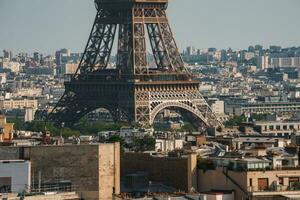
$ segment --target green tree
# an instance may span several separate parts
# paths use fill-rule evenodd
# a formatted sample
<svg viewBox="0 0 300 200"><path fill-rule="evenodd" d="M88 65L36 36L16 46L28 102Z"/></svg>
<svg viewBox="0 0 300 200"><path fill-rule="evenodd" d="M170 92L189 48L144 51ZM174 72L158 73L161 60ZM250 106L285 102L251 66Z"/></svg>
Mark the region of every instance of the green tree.
<svg viewBox="0 0 300 200"><path fill-rule="evenodd" d="M25 124L22 120L18 119L8 119L7 122L9 123L13 123L14 125L14 129L17 130L24 130L25 128Z"/></svg>
<svg viewBox="0 0 300 200"><path fill-rule="evenodd" d="M232 126L236 126L240 124L241 124L241 123L246 121L246 117L243 115L239 116L235 116L227 121L225 122L225 126L228 127Z"/></svg>
<svg viewBox="0 0 300 200"><path fill-rule="evenodd" d="M134 140L133 149L134 147L135 151L141 152L148 151L154 151L155 149L155 145L156 143L155 138L152 137L148 135L147 135L142 138L138 138Z"/></svg>
<svg viewBox="0 0 300 200"><path fill-rule="evenodd" d="M187 132L191 133L197 131L195 127L190 123L189 122L185 122L183 126L181 127L180 131L183 132Z"/></svg>
<svg viewBox="0 0 300 200"><path fill-rule="evenodd" d="M257 121L261 121L266 120L267 116L267 114L255 114L255 113L251 115L251 119Z"/></svg>
<svg viewBox="0 0 300 200"><path fill-rule="evenodd" d="M113 135L115 136L111 136L108 141L109 142L120 142L121 147L124 143L124 139L117 135Z"/></svg>

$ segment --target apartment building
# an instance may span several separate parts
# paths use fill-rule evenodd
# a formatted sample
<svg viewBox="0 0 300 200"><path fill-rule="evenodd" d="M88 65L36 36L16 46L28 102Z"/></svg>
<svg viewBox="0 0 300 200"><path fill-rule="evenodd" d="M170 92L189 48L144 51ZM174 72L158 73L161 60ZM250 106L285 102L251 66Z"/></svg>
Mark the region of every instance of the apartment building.
<svg viewBox="0 0 300 200"><path fill-rule="evenodd" d="M262 121L258 122L255 122L254 125L254 129L261 134L265 135L269 135L283 137L288 137L292 135L292 134L300 131L300 122L298 121Z"/></svg>
<svg viewBox="0 0 300 200"><path fill-rule="evenodd" d="M291 113L296 112L300 110L300 102L261 102L257 103L227 103L225 106L225 112L226 114L235 115L241 115L245 113Z"/></svg>
<svg viewBox="0 0 300 200"><path fill-rule="evenodd" d="M201 192L215 190L233 190L235 194L235 200L257 200L290 199L287 197L293 196L295 200L300 198L300 170L297 168L286 170L273 170L269 168L270 163L256 159L250 159L242 161L237 161L233 164L237 167L225 168L217 167L216 169L206 170L207 171L199 170L198 173L198 191ZM239 168L239 166L245 166L254 166L251 168Z"/></svg>
<svg viewBox="0 0 300 200"><path fill-rule="evenodd" d="M0 109L17 109L32 108L37 109L38 107L38 100L34 99L10 99L6 100L6 99L4 100L0 100Z"/></svg>

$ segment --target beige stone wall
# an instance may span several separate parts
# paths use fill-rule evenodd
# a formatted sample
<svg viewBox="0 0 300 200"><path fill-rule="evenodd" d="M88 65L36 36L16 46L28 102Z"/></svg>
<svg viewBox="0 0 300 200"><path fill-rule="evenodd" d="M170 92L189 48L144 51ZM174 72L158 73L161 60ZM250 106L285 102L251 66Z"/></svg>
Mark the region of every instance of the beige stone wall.
<svg viewBox="0 0 300 200"><path fill-rule="evenodd" d="M3 139L4 142L11 142L13 138L14 124L12 123L6 123L6 125L5 123L3 127L4 131L2 132L4 132Z"/></svg>
<svg viewBox="0 0 300 200"><path fill-rule="evenodd" d="M222 169L218 168L220 169L214 170L208 170L204 172L201 170L198 171L198 192L205 192L213 190L234 190L235 192L235 200L244 200L246 199L246 195L242 192L240 188L234 184L233 183L233 182L224 175ZM247 174L244 172L237 172L229 171L228 173L230 177L241 185L241 187L247 190Z"/></svg>
<svg viewBox="0 0 300 200"><path fill-rule="evenodd" d="M11 159L27 159L31 161L32 165L31 169L34 183L38 182L39 170L42 178L42 183L51 182L55 182L61 180L70 180L75 187L80 196L81 196L87 200L108 200L112 199L113 187L118 195L120 191L120 147L118 142L114 144L86 145L45 146L27 147L23 148L19 147L0 147L0 159L8 160Z"/></svg>
<svg viewBox="0 0 300 200"><path fill-rule="evenodd" d="M33 108L37 108L38 102L37 100L25 99L21 100L1 100L0 103L0 108L12 109L17 108L23 108L28 107Z"/></svg>
<svg viewBox="0 0 300 200"><path fill-rule="evenodd" d="M149 172L149 179L152 181L162 182L163 183L174 187L177 189L184 191L190 191L192 187L197 189L197 182L196 177L197 169L196 171L197 160L196 155L192 154L186 157L177 158L163 157L153 157L148 154L138 153L125 153L121 155L121 176L123 176L130 173L134 173L140 171Z"/></svg>
<svg viewBox="0 0 300 200"><path fill-rule="evenodd" d="M99 157L102 159L99 159L99 179L98 177L99 183L99 199L102 200L112 199L113 189L116 194L120 194L120 146L118 142L116 145L106 144L99 146ZM112 163L118 163L114 165Z"/></svg>

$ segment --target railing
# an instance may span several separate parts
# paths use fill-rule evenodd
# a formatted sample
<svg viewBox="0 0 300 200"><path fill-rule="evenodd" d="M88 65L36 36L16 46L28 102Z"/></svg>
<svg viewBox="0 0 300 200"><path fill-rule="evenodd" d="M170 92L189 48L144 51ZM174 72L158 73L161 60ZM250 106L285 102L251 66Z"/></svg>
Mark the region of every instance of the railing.
<svg viewBox="0 0 300 200"><path fill-rule="evenodd" d="M37 195L50 193L52 194L56 194L68 192L72 192L76 191L77 187L68 183L54 183L50 184L41 184L41 186L37 185L33 185L29 186L30 185L24 185L14 184L15 186L19 186L24 187L24 188L23 192L19 193L20 196L33 196ZM11 186L1 186L0 189L0 193L5 194L11 193Z"/></svg>
<svg viewBox="0 0 300 200"><path fill-rule="evenodd" d="M276 185L269 185L271 186L267 186L263 188L262 187L254 186L248 186L247 190L249 191L247 192L276 192L293 191L298 191L298 192L300 191L300 187L296 186L292 186Z"/></svg>
<svg viewBox="0 0 300 200"><path fill-rule="evenodd" d="M63 183L53 183L51 184L42 184L41 186L37 185L33 185L29 186L30 185L25 185L24 191L21 194L20 192L20 196L33 196L37 195L50 193L52 194L56 194L68 192L72 192L76 191L77 187L74 185L67 184L67 185Z"/></svg>
<svg viewBox="0 0 300 200"><path fill-rule="evenodd" d="M243 167L235 167L235 168L232 166L228 166L228 170L231 171L245 172L258 171L279 171L283 170L281 171L288 170L293 170L297 171L300 170L300 166L288 166L276 167L274 168L270 166L263 168L248 168L250 169Z"/></svg>
<svg viewBox="0 0 300 200"><path fill-rule="evenodd" d="M74 77L75 76L69 75L65 75L65 83L67 83L75 81L95 81L99 82L104 81L119 81L121 80L129 82L139 82L146 81L144 82L153 81L191 81L193 77L189 74L179 73L152 73L140 75L136 75L124 74L121 73L117 70L108 70L104 71L101 71L93 73L87 74L79 74Z"/></svg>
<svg viewBox="0 0 300 200"><path fill-rule="evenodd" d="M51 184L47 185L42 185L41 187L35 186L30 187L30 192L33 193L37 193L42 192L40 193L53 192L59 192L57 193L64 192L70 192L75 191L77 187L73 185L62 185L54 184Z"/></svg>

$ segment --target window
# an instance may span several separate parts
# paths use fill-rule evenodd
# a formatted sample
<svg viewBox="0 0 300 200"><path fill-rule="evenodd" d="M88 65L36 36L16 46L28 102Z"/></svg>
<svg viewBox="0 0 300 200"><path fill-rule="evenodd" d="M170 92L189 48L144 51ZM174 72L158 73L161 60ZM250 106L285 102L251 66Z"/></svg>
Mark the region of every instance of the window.
<svg viewBox="0 0 300 200"><path fill-rule="evenodd" d="M290 177L289 180L289 186L292 190L294 188L295 184L295 183L299 182L299 178L297 177Z"/></svg>
<svg viewBox="0 0 300 200"><path fill-rule="evenodd" d="M249 186L252 187L252 178L250 178L249 181Z"/></svg>
<svg viewBox="0 0 300 200"><path fill-rule="evenodd" d="M265 190L268 188L268 178L258 178L258 188L260 191Z"/></svg>
<svg viewBox="0 0 300 200"><path fill-rule="evenodd" d="M283 177L279 177L279 184L282 185L284 184Z"/></svg>
<svg viewBox="0 0 300 200"><path fill-rule="evenodd" d="M12 177L0 177L0 180L1 192L6 193L10 193L11 191L12 181Z"/></svg>

